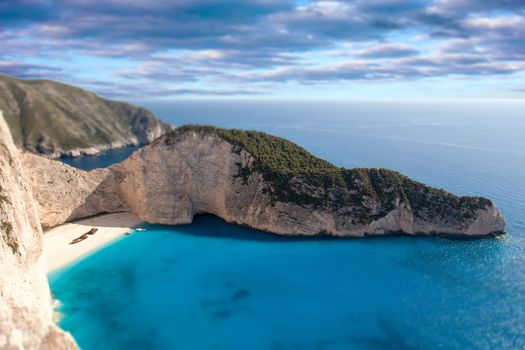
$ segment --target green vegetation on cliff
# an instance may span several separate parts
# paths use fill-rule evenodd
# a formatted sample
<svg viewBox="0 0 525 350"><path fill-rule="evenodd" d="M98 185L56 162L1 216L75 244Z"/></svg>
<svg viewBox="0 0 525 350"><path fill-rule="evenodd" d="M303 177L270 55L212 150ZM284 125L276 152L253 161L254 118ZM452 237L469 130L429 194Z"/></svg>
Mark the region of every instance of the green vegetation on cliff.
<svg viewBox="0 0 525 350"><path fill-rule="evenodd" d="M316 173L337 170L338 168L324 160L317 158L301 147L285 139L267 134L262 132L233 129L228 130L210 126L190 125L186 125L176 129L173 134L179 134L189 131L193 131L201 133L213 133L219 136L233 145L246 150L263 165L274 172L283 174L296 175L302 173Z"/></svg>
<svg viewBox="0 0 525 350"><path fill-rule="evenodd" d="M413 210L415 215L426 219L461 216L466 219L473 216L475 210L484 208L491 204L490 200L479 197L458 197L443 190L430 187L409 178L397 172L386 169L367 169L361 168L349 169L339 168L324 160L317 158L301 147L287 140L261 132L234 129L228 130L207 126L187 125L174 130L168 136L165 142L171 142L170 139L188 132L194 132L202 134L214 134L233 145L233 151L239 153L242 149L251 154L257 161L248 168L239 166L239 175L247 182L252 172L259 172L271 186L268 190L276 201L291 201L305 205L313 205L317 207L344 208L353 207L353 215L360 217L363 224L385 215L400 203L407 203Z"/></svg>
<svg viewBox="0 0 525 350"><path fill-rule="evenodd" d="M91 92L72 86L48 80L24 80L0 75L0 109L3 113L12 133L15 143L29 150L47 154L82 148L108 146L113 143L118 143L122 145L130 144L132 139L141 143L146 143L170 130L169 126L159 120L148 110L125 103L106 100Z"/></svg>

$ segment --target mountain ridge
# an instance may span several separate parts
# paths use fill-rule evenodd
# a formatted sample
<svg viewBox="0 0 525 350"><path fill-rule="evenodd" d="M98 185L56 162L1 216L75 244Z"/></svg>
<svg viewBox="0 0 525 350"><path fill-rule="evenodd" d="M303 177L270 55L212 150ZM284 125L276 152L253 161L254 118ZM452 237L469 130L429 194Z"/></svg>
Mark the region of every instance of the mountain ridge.
<svg viewBox="0 0 525 350"><path fill-rule="evenodd" d="M63 83L45 79L20 79L0 74L0 107L9 126L16 146L53 158L64 156L95 155L108 149L148 143L172 129L170 125L160 120L152 113L146 109L129 103L104 99L92 92Z"/></svg>

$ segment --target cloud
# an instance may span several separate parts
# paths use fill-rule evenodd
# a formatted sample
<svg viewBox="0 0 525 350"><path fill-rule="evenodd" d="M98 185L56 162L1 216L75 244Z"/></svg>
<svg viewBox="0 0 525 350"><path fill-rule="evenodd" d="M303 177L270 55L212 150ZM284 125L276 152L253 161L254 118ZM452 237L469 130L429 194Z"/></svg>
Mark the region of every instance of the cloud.
<svg viewBox="0 0 525 350"><path fill-rule="evenodd" d="M517 11L525 9L525 3L521 0L434 0L428 7L428 12L451 17L462 17L466 14L495 11Z"/></svg>
<svg viewBox="0 0 525 350"><path fill-rule="evenodd" d="M135 88L137 87L132 85L130 86L112 86L111 88L105 87L95 87L100 95L107 98L124 99L141 99L155 97L155 98L170 97L176 97L192 95L207 96L237 96L241 95L248 96L258 95L262 93L256 90L242 89L215 89L183 88L157 88L148 86L144 88Z"/></svg>
<svg viewBox="0 0 525 350"><path fill-rule="evenodd" d="M400 57L413 56L419 52L403 44L399 44L385 43L382 44L371 46L357 53L357 56L367 58L396 58Z"/></svg>
<svg viewBox="0 0 525 350"><path fill-rule="evenodd" d="M522 72L525 59L525 0L300 0L24 0L14 1L0 0L0 40L3 46L0 52L0 72L21 77L62 77L74 82L89 74L108 80L119 80L112 93L101 85L93 86L101 92L119 94L133 83L142 82L144 94L189 93L197 94L262 91L255 85L268 81L273 83L360 80L403 80L424 79L429 77L506 75ZM104 60L108 72L98 73L99 66L85 66L82 59ZM196 83L223 87L207 90L190 87ZM143 86L155 81L164 86L159 89L149 89ZM235 86L241 82L252 85L241 89ZM170 89L173 83L181 85L179 89Z"/></svg>
<svg viewBox="0 0 525 350"><path fill-rule="evenodd" d="M23 78L47 78L54 77L54 79L59 79L59 77L63 76L62 71L60 68L50 66L29 64L10 62L12 61L6 61L0 60L0 74L1 74Z"/></svg>
<svg viewBox="0 0 525 350"><path fill-rule="evenodd" d="M504 75L516 73L525 70L525 63L514 64L510 63L491 62L481 57L474 55L460 55L450 54L447 55L412 57L391 61L385 64L377 61L363 60L340 61L336 63L311 67L299 67L276 69L260 74L240 76L239 80L256 81L269 81L276 82L289 81L302 82L359 81L409 80L416 78L429 78L453 76L471 76Z"/></svg>

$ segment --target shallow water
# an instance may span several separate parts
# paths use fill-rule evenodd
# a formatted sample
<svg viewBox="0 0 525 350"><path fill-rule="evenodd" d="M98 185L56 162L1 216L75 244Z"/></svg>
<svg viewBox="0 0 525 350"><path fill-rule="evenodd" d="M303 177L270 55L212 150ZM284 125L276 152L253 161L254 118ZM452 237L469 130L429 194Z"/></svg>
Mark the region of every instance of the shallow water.
<svg viewBox="0 0 525 350"><path fill-rule="evenodd" d="M502 239L463 240L397 237L354 240L306 239L285 239L227 224L211 216L198 217L193 225L174 227L147 225L145 232L136 232L70 267L50 276L52 291L62 303L62 326L72 332L83 349L437 349L525 349L525 185L525 121L522 113L525 104L440 104L436 105L372 104L318 104L185 102L149 105L157 114L179 125L191 122L262 130L291 139L315 154L342 166L388 167L398 170L416 179L458 194L483 195L492 198L507 218L508 234ZM393 112L403 117L391 118Z"/></svg>

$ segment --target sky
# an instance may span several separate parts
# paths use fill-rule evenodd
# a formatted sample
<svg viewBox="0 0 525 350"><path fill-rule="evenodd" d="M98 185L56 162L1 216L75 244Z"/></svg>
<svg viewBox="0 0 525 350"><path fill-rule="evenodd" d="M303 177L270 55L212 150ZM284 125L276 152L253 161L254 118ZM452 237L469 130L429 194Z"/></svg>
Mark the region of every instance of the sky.
<svg viewBox="0 0 525 350"><path fill-rule="evenodd" d="M0 73L21 78L48 78L87 88L105 97L123 99L197 99L201 98L242 99L400 99L525 99L525 0L351 0L329 1L283 0L0 0Z"/></svg>

